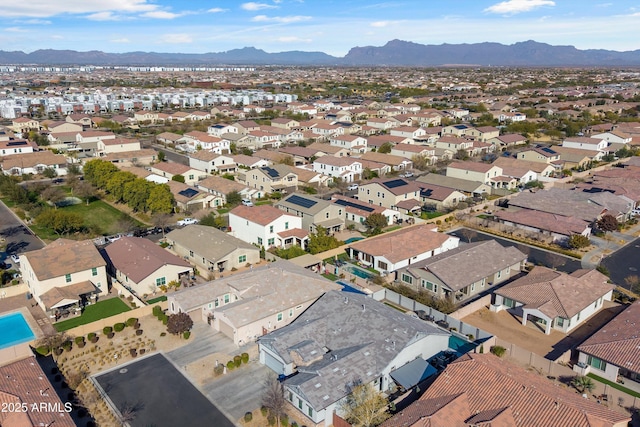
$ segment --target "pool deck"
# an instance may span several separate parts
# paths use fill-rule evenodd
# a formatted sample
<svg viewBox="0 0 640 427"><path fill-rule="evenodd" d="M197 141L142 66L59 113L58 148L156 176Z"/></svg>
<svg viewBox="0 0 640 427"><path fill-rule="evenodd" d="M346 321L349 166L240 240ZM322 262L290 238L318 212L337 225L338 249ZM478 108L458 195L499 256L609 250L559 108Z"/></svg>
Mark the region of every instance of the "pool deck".
<svg viewBox="0 0 640 427"><path fill-rule="evenodd" d="M32 300L27 300L25 293L11 297L3 298L0 299L0 315L7 314L18 311L22 313L30 327L38 339L46 335L51 335L56 333L55 329L52 325L50 320L39 306Z"/></svg>

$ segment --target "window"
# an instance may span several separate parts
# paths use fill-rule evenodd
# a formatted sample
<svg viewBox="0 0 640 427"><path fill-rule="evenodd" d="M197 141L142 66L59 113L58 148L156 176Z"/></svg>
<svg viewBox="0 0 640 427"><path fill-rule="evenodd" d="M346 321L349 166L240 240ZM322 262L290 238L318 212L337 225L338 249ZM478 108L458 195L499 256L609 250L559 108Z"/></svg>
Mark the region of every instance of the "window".
<svg viewBox="0 0 640 427"><path fill-rule="evenodd" d="M190 180L194 180L194 176L195 175L191 174L188 179Z"/></svg>
<svg viewBox="0 0 640 427"><path fill-rule="evenodd" d="M303 408L303 404L301 399L299 397L298 400L298 408L301 409Z"/></svg>
<svg viewBox="0 0 640 427"><path fill-rule="evenodd" d="M470 290L471 292L475 291L475 283L473 283L472 285L471 283Z"/></svg>
<svg viewBox="0 0 640 427"><path fill-rule="evenodd" d="M270 238L269 240L268 238L268 246L274 246L275 242L275 239L274 238Z"/></svg>
<svg viewBox="0 0 640 427"><path fill-rule="evenodd" d="M272 225L270 226L269 227L269 232L272 233L274 232L274 226Z"/></svg>
<svg viewBox="0 0 640 427"><path fill-rule="evenodd" d="M328 211L325 215L328 220L329 217L329 213Z"/></svg>
<svg viewBox="0 0 640 427"><path fill-rule="evenodd" d="M97 268L92 268L92 276L96 276L98 275Z"/></svg>
<svg viewBox="0 0 640 427"><path fill-rule="evenodd" d="M312 418L313 416L313 411L312 407L308 406L307 407L308 416Z"/></svg>
<svg viewBox="0 0 640 427"><path fill-rule="evenodd" d="M294 310L292 308L290 309L289 310L289 317L293 317Z"/></svg>
<svg viewBox="0 0 640 427"><path fill-rule="evenodd" d="M402 281L409 284L412 284L412 277L410 275L406 274L402 274Z"/></svg>
<svg viewBox="0 0 640 427"><path fill-rule="evenodd" d="M292 402L293 400L293 395L291 391L289 391L288 394L288 400Z"/></svg>
<svg viewBox="0 0 640 427"><path fill-rule="evenodd" d="M580 311L577 315L577 316L576 320L579 321L580 319L580 313L581 315Z"/></svg>
<svg viewBox="0 0 640 427"><path fill-rule="evenodd" d="M238 262L241 263L245 263L246 261L246 255L240 255L238 259Z"/></svg>
<svg viewBox="0 0 640 427"><path fill-rule="evenodd" d="M501 277L501 275L502 271L498 271L497 274L497 278L500 279Z"/></svg>
<svg viewBox="0 0 640 427"><path fill-rule="evenodd" d="M287 222L285 222L285 230L288 230L289 228L289 223Z"/></svg>
<svg viewBox="0 0 640 427"><path fill-rule="evenodd" d="M193 251L189 251L189 256L192 257L194 256L194 252Z"/></svg>
<svg viewBox="0 0 640 427"><path fill-rule="evenodd" d="M278 313L277 317L277 321L282 321L283 319L283 313Z"/></svg>
<svg viewBox="0 0 640 427"><path fill-rule="evenodd" d="M218 307L219 305L219 300L217 299L215 299L214 304L215 307Z"/></svg>
<svg viewBox="0 0 640 427"><path fill-rule="evenodd" d="M510 308L514 308L515 306L515 301L509 298L504 297L503 304L505 306Z"/></svg>
<svg viewBox="0 0 640 427"><path fill-rule="evenodd" d="M156 286L166 285L166 279L165 277L161 277L156 279Z"/></svg>
<svg viewBox="0 0 640 427"><path fill-rule="evenodd" d="M225 304L229 303L230 299L230 295L229 294L225 294L224 297L224 302Z"/></svg>
<svg viewBox="0 0 640 427"><path fill-rule="evenodd" d="M388 264L385 262L381 262L383 261L378 260L378 268L383 270L387 270L388 268Z"/></svg>
<svg viewBox="0 0 640 427"><path fill-rule="evenodd" d="M560 317L557 317L556 321L556 325L559 327L563 327L564 325L564 318Z"/></svg>
<svg viewBox="0 0 640 427"><path fill-rule="evenodd" d="M263 242L262 238L258 237L258 245L262 246Z"/></svg>
<svg viewBox="0 0 640 427"><path fill-rule="evenodd" d="M71 274L66 274L65 277L66 284L67 283L71 282Z"/></svg>
<svg viewBox="0 0 640 427"><path fill-rule="evenodd" d="M587 359L587 364L598 370L605 371L606 369L607 363L604 361L598 358L589 355Z"/></svg>

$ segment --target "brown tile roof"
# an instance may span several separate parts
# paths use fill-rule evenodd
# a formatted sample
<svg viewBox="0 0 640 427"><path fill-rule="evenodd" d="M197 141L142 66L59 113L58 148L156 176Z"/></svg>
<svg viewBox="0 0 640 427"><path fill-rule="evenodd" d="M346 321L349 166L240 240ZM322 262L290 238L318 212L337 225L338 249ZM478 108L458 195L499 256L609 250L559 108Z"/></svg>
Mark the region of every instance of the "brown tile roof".
<svg viewBox="0 0 640 427"><path fill-rule="evenodd" d="M105 252L109 261L116 269L124 274L134 282L138 283L165 265L172 265L184 267L186 271L190 270L190 264L183 259L172 254L147 239L135 237L123 237L105 248Z"/></svg>
<svg viewBox="0 0 640 427"><path fill-rule="evenodd" d="M562 272L551 270L545 267L535 266L528 275L514 281L495 291L495 293L522 303L526 307L537 308L543 313L553 319L560 317L570 319L598 299L614 289L614 285L607 283L608 278L595 270L584 271L579 270L570 275Z"/></svg>
<svg viewBox="0 0 640 427"><path fill-rule="evenodd" d="M65 300L77 301L80 300L80 296L100 291L92 282L88 281L81 282L66 286L60 287L54 287L40 296L42 302L48 310L52 308L57 304Z"/></svg>
<svg viewBox="0 0 640 427"><path fill-rule="evenodd" d="M475 162L468 161L466 162L453 162L446 167L454 169L466 170L485 173L489 172L495 165L490 164Z"/></svg>
<svg viewBox="0 0 640 427"><path fill-rule="evenodd" d="M426 391L419 401L424 401L459 394L465 394L468 401L469 411L464 425L533 427L552 426L592 427L597 426L620 426L630 420L628 416L611 410L604 406L583 398L579 395L519 366L490 354L469 354L448 365L445 370ZM456 411L448 412L453 416L463 408L459 405Z"/></svg>
<svg viewBox="0 0 640 427"><path fill-rule="evenodd" d="M77 241L73 241L65 239L58 239L41 249L33 251L27 252L23 254L28 260L39 281L63 276L67 274L83 271L102 266L106 266L106 263L91 240Z"/></svg>
<svg viewBox="0 0 640 427"><path fill-rule="evenodd" d="M221 194L226 195L233 191L241 192L249 187L234 181L218 176L210 176L202 180L197 183L197 187L215 191Z"/></svg>
<svg viewBox="0 0 640 427"><path fill-rule="evenodd" d="M153 165L153 168L170 174L175 175L183 174L190 170L190 167L180 163L170 162L161 162Z"/></svg>
<svg viewBox="0 0 640 427"><path fill-rule="evenodd" d="M382 186L393 194L396 195L400 195L420 191L420 184L414 181L409 181L398 178L375 178L367 184L363 185L363 187L372 184L378 184ZM406 184L397 185L393 187L389 187L385 184L396 181L402 181L406 183Z"/></svg>
<svg viewBox="0 0 640 427"><path fill-rule="evenodd" d="M292 237L296 237L302 239L306 238L309 234L308 231L298 228L293 228L295 229L291 229L277 233L279 237L283 238Z"/></svg>
<svg viewBox="0 0 640 427"><path fill-rule="evenodd" d="M415 402L380 425L380 427L466 427L469 425L464 420L469 416L470 412L467 396L464 392L452 395L437 397L430 399L421 399Z"/></svg>
<svg viewBox="0 0 640 427"><path fill-rule="evenodd" d="M250 207L249 206L239 205L229 212L229 213L258 224L265 226L271 223L282 216L287 215L284 211L270 205L258 205Z"/></svg>
<svg viewBox="0 0 640 427"><path fill-rule="evenodd" d="M21 168L33 167L39 165L44 165L48 166L57 165L66 165L66 159L64 155L60 154L55 154L48 150L36 152L31 153L15 154L2 158L2 170L8 170L15 167L23 169Z"/></svg>
<svg viewBox="0 0 640 427"><path fill-rule="evenodd" d="M363 159L382 163L387 164L393 166L397 166L408 160L405 157L388 154L375 152L366 152L360 157Z"/></svg>
<svg viewBox="0 0 640 427"><path fill-rule="evenodd" d="M640 302L635 302L614 318L579 346L578 350L606 361L607 362L622 368L640 374Z"/></svg>
<svg viewBox="0 0 640 427"><path fill-rule="evenodd" d="M390 261L395 263L436 249L443 245L451 236L433 230L433 225L428 224L412 227L408 227L398 231L363 240L350 244L349 247L355 250L374 256L384 256Z"/></svg>
<svg viewBox="0 0 640 427"><path fill-rule="evenodd" d="M420 196L429 200L444 201L448 197L455 191L459 191L454 189L446 187L433 184L420 183Z"/></svg>
<svg viewBox="0 0 640 427"><path fill-rule="evenodd" d="M590 223L581 219L571 216L566 216L534 210L523 209L516 211L496 211L494 214L499 220L532 227L566 236L570 236L573 234L582 234L590 225Z"/></svg>
<svg viewBox="0 0 640 427"><path fill-rule="evenodd" d="M21 404L26 403L29 409L35 404L39 409L41 404L45 404L47 408L54 409L45 411L31 410L23 413L0 411L0 425L10 427L55 425L57 427L75 427L76 425L69 414L65 411L64 404L60 399L42 369L33 357L26 358L0 367L0 401Z"/></svg>

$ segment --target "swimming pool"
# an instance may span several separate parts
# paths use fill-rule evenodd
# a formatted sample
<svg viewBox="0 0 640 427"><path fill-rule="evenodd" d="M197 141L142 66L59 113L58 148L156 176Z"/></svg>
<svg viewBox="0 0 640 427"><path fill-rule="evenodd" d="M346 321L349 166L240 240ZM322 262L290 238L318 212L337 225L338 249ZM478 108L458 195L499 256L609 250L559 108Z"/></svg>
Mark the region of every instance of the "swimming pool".
<svg viewBox="0 0 640 427"><path fill-rule="evenodd" d="M365 239L362 237L353 237L344 241L345 244L349 244L357 241Z"/></svg>
<svg viewBox="0 0 640 427"><path fill-rule="evenodd" d="M473 343L454 334L449 337L449 348L454 351L460 354L465 354L477 346Z"/></svg>
<svg viewBox="0 0 640 427"><path fill-rule="evenodd" d="M10 347L14 345L34 340L35 336L22 314L20 312L0 316L0 331L3 331L0 335L0 349Z"/></svg>
<svg viewBox="0 0 640 427"><path fill-rule="evenodd" d="M366 270L361 269L353 265L349 264L348 264L343 267L343 269L356 276L364 279L367 280L375 276L375 274Z"/></svg>

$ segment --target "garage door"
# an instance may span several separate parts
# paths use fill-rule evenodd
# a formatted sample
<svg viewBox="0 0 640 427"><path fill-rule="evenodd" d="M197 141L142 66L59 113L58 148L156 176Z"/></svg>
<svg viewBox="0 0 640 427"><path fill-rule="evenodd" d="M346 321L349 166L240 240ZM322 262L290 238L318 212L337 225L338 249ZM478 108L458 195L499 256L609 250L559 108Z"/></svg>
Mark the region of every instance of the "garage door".
<svg viewBox="0 0 640 427"><path fill-rule="evenodd" d="M271 369L279 375L284 373L284 367L282 363L280 361L270 354L266 352L262 352L265 356L265 365Z"/></svg>

